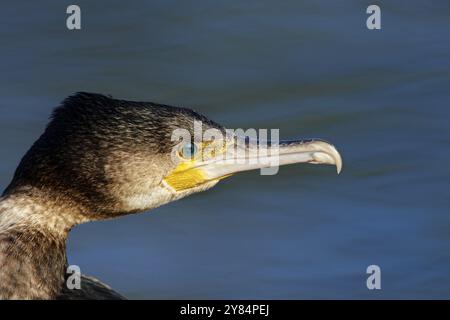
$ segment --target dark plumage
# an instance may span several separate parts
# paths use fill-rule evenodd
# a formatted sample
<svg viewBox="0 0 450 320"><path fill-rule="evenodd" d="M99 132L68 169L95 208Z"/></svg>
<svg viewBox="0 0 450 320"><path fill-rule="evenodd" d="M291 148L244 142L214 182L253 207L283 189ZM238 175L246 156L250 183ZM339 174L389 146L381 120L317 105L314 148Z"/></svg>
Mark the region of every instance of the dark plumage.
<svg viewBox="0 0 450 320"><path fill-rule="evenodd" d="M82 275L81 280L81 285L79 290L68 289L66 286L63 286L61 291L56 298L59 300L96 300L100 299L105 300L125 300L126 298L121 295L113 290L112 288L96 279L95 278Z"/></svg>
<svg viewBox="0 0 450 320"><path fill-rule="evenodd" d="M109 218L145 209L125 207L117 194L126 196L127 190L134 189L139 182L137 176L157 184L172 167L169 154L177 141L171 141L172 130L182 127L192 132L194 120L202 121L203 125L223 129L219 125L189 109L152 103L118 100L99 94L80 92L65 99L61 106L55 109L46 130L25 155L19 165L10 184L3 193L3 202L14 198L14 206L18 209L17 201L23 203L23 211L32 211L34 221L21 222L13 221L4 231L0 230L0 297L37 298L120 298L121 296L91 278L84 278L82 290L68 290L63 284L67 264L65 250L66 236L73 225L83 222ZM28 289L30 285L41 287L37 294ZM124 167L131 167L131 174L127 176ZM44 207L45 212L36 213L38 207ZM0 216L7 216L3 211L0 206ZM57 228L57 233L50 229Z"/></svg>
<svg viewBox="0 0 450 320"><path fill-rule="evenodd" d="M226 177L238 172L272 166L272 160L276 160L277 165L296 163L335 164L339 173L342 165L340 155L332 145L320 140L302 140L280 143L276 153L260 155L254 152L255 143L225 134L224 128L192 110L153 103L118 100L99 94L79 93L69 97L54 111L50 122L42 136L36 141L20 162L12 180L0 199L0 299L122 299L121 295L93 278L83 276L80 289L68 289L67 282L66 238L73 226L90 221L112 218L131 213L141 212L210 188ZM186 140L185 135L174 137L174 133L180 130L188 135ZM201 124L199 138L197 127Z"/></svg>
<svg viewBox="0 0 450 320"><path fill-rule="evenodd" d="M169 155L177 141L171 141L171 133L178 128L185 128L193 134L193 121L200 121L207 127L213 127L223 130L221 126L190 109L170 106L148 102L139 102L119 100L99 94L80 92L65 99L61 106L55 109L46 130L25 155L19 165L10 184L3 193L3 197L26 185L71 195L77 203L81 203L90 209L84 214L93 215L92 218L103 218L122 213L109 206L114 200L104 189L110 182L104 174L105 165L108 160L120 163L128 160L123 157L140 153L152 155Z"/></svg>

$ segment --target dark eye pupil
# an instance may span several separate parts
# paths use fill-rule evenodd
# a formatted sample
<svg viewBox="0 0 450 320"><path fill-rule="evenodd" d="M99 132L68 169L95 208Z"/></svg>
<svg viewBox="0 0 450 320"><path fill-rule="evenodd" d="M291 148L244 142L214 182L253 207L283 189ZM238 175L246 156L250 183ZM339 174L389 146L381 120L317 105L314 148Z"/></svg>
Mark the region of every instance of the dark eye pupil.
<svg viewBox="0 0 450 320"><path fill-rule="evenodd" d="M184 158L193 158L197 151L197 148L195 144L193 143L188 143L184 145L182 150L182 154Z"/></svg>

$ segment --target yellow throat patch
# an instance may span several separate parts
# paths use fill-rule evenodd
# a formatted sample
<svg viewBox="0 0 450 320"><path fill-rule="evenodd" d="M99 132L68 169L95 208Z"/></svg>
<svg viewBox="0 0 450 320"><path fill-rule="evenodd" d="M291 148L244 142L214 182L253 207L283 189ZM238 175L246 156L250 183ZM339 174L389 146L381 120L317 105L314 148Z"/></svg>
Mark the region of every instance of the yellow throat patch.
<svg viewBox="0 0 450 320"><path fill-rule="evenodd" d="M206 182L208 178L206 176L202 170L194 167L195 163L195 159L190 161L182 162L163 179L164 182L175 190L180 191L198 186Z"/></svg>

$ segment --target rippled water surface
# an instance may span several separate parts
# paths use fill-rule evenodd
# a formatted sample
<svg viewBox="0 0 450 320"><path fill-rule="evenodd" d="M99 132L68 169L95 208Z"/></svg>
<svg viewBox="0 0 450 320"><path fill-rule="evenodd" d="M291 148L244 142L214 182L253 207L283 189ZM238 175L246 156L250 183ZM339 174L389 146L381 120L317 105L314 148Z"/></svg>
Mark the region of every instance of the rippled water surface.
<svg viewBox="0 0 450 320"><path fill-rule="evenodd" d="M65 4L53 1L11 2L0 4L1 67L0 72L0 188L6 187L20 158L42 131L52 109L67 95L80 90L110 94L119 98L151 101L191 107L230 128L280 128L282 137L319 137L332 141L343 154L344 170L338 177L333 167L308 165L283 167L277 176L261 176L255 171L227 179L211 190L162 207L144 214L78 226L73 231L68 242L69 262L80 266L83 272L98 277L130 298L450 298L450 129L450 5L448 1L378 1L382 9L382 31L369 31L365 26L367 1L173 1L110 1L102 3L78 0L82 10L82 31L72 32L65 29ZM378 264L382 270L382 290L374 292L366 289L366 266Z"/></svg>

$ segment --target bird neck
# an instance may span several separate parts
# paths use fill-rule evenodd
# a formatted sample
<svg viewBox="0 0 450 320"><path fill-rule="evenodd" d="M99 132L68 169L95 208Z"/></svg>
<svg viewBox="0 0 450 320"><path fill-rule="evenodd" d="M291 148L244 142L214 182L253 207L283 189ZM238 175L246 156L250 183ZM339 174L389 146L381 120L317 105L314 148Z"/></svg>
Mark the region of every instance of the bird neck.
<svg viewBox="0 0 450 320"><path fill-rule="evenodd" d="M65 276L65 268L67 264L66 251L66 241L69 230L77 223L82 221L80 217L72 207L62 205L47 195L30 188L27 188L7 195L0 199L0 299L47 299L56 298L62 287Z"/></svg>

